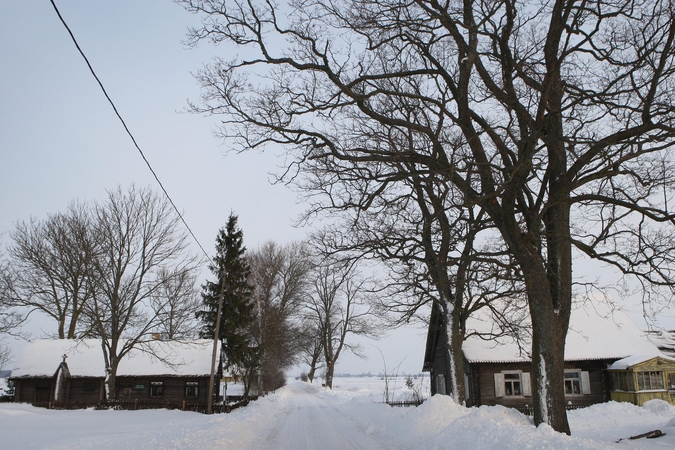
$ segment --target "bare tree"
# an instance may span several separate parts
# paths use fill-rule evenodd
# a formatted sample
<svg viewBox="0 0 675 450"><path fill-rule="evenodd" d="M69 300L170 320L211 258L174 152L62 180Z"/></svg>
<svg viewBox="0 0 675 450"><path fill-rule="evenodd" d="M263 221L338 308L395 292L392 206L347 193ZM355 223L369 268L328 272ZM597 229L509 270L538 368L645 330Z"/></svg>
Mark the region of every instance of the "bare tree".
<svg viewBox="0 0 675 450"><path fill-rule="evenodd" d="M0 369L7 368L7 364L12 360L11 348L5 344L3 339L4 335L21 336L20 328L26 320L26 316L15 309L11 300L13 289L13 281L12 274L2 253L0 253Z"/></svg>
<svg viewBox="0 0 675 450"><path fill-rule="evenodd" d="M0 334L19 335L19 327L26 321L26 315L17 311L12 300L14 291L14 284L13 273L9 268L9 264L0 256Z"/></svg>
<svg viewBox="0 0 675 450"><path fill-rule="evenodd" d="M379 336L379 332L375 324L375 319L371 312L372 307L367 301L367 295L369 291L366 287L367 281L358 274L355 264L350 262L326 261L316 267L313 274L314 282L313 291L307 300L306 308L317 325L321 346L326 367L325 385L332 390L332 383L335 366L343 350L346 349L360 356L360 346L347 340L348 335L375 337Z"/></svg>
<svg viewBox="0 0 675 450"><path fill-rule="evenodd" d="M254 288L253 300L256 306L256 319L251 325L252 333L258 343L262 379L259 387L262 391L278 389L284 381L283 371L296 363L301 349L302 335L298 313L307 291L308 277L311 267L311 258L304 249L303 244L297 243L281 246L272 242L267 242L247 256L251 270L250 281Z"/></svg>
<svg viewBox="0 0 675 450"><path fill-rule="evenodd" d="M26 308L29 312L38 311L54 319L57 324L57 337L71 339L85 335L88 331L82 316L88 301L93 297L93 286L90 275L94 250L94 244L90 233L92 225L90 215L84 203L71 203L66 213L53 214L44 220L31 219L29 223L23 222L18 223L10 235L13 242L9 249L11 277L12 281L8 296L13 305Z"/></svg>
<svg viewBox="0 0 675 450"><path fill-rule="evenodd" d="M200 325L196 318L196 314L201 308L201 299L199 290L196 284L196 274L192 271L186 271L179 268L177 273L169 273L167 269L160 271L159 279L166 280L152 295L150 304L151 308L158 316L158 324L154 331L160 333L162 337L170 340L179 339L190 339L198 337Z"/></svg>
<svg viewBox="0 0 675 450"><path fill-rule="evenodd" d="M150 333L166 324L166 308L156 306L160 295L169 291L175 294L175 287L192 278L192 272L196 266L196 260L187 250L186 234L181 228L181 224L168 200L147 188L141 189L131 186L126 193L119 188L109 192L106 201L95 205L93 224L97 247L93 266L92 279L96 286L93 298L88 302L86 312L94 333L100 338L105 363L108 398L115 398L115 379L120 360L134 348L144 349L143 344L152 338Z"/></svg>
<svg viewBox="0 0 675 450"><path fill-rule="evenodd" d="M319 324L320 319L316 314L310 314L303 320L300 345L301 349L301 360L309 366L309 370L307 374L307 380L312 384L316 372L323 360L324 355L323 348L323 340L320 333Z"/></svg>
<svg viewBox="0 0 675 450"><path fill-rule="evenodd" d="M8 368L8 364L10 363L12 359L12 355L11 350L7 345L2 342L0 342L0 369L6 369Z"/></svg>
<svg viewBox="0 0 675 450"><path fill-rule="evenodd" d="M443 338L439 345L445 346L444 369L446 391L459 403L464 403L464 361L462 345L467 336L476 332L466 329L467 318L482 308L489 308L499 326L483 338L497 337L505 333L518 332L516 324L511 324L514 300L523 297L523 285L508 250L500 240L492 223L483 208L464 206L462 198L452 186L442 183L435 174L423 173L412 168L380 166L359 162L360 167L368 167L368 176L355 176L356 168L347 170L348 163L320 160L310 171L310 178L305 187L330 199L331 208L340 208L338 221L315 235L315 240L321 243L323 252L353 259L374 259L384 264L386 268L380 289L378 311L394 328L419 320L429 323L428 305L433 303L442 316ZM399 181L380 185L376 191L371 187L375 180L401 178L401 172L408 174ZM335 174L338 184L325 185L323 176L327 171ZM407 142L387 142L393 148L403 148Z"/></svg>
<svg viewBox="0 0 675 450"><path fill-rule="evenodd" d="M649 295L667 296L674 286L672 228L675 218L669 211L675 174L668 155L675 133L672 87L675 76L675 14L671 2L626 0L614 2L561 0L513 2L509 0L456 2L379 0L305 1L291 3L285 17L269 2L183 1L188 9L204 15L203 27L191 31L191 41L231 42L242 47L244 59L217 60L197 75L203 89L203 102L195 111L227 115L221 133L235 148L250 149L276 142L287 146L290 153L289 177L323 159L352 164L343 177L370 177L371 167L410 167L436 176L438 182L454 188L462 197L462 206L477 205L484 209L514 259L525 283L532 327L534 423L548 423L557 431L569 433L563 389L564 347L571 309L573 247L644 283ZM369 178L374 192L410 175L392 170L389 178ZM412 144L398 149L385 145L391 135ZM325 187L340 179L331 170L322 177ZM333 207L328 198L323 208Z"/></svg>

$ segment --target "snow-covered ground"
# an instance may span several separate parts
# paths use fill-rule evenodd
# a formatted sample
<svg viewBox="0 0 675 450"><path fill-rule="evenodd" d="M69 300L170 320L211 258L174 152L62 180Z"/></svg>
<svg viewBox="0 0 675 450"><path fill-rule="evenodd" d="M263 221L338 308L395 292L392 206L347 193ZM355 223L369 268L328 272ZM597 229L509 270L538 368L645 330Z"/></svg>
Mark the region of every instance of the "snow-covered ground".
<svg viewBox="0 0 675 450"><path fill-rule="evenodd" d="M215 449L518 449L568 449L641 448L650 449L675 448L675 407L660 401L652 401L644 407L615 403L602 404L569 413L573 437L562 435L545 426L533 427L531 419L514 410L500 407L462 408L444 396L435 396L416 408L392 408L382 403L384 385L382 379L373 378L336 378L334 391L327 391L319 386L293 381L286 387L230 414L208 416L197 413L161 410L147 411L61 411L36 408L23 404L0 404L0 448L5 449ZM661 429L666 435L656 439L630 440L626 438L655 429ZM400 377L396 383L396 397L401 398L409 394Z"/></svg>

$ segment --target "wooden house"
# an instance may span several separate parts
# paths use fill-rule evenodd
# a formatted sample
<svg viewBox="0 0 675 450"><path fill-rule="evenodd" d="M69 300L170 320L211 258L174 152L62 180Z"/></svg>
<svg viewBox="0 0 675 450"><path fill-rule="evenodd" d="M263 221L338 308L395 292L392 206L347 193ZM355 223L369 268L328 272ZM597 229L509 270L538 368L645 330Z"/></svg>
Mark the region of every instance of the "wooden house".
<svg viewBox="0 0 675 450"><path fill-rule="evenodd" d="M610 386L608 368L618 360L636 354L660 355L658 349L648 340L643 332L622 312L605 310L597 306L573 309L565 350L565 364L564 385L567 404L571 407L581 407L610 400ZM479 315L467 321L467 331L470 336L463 343L465 394L467 406L494 405L498 404L525 410L532 406L531 358L527 338L519 343L509 336L485 340L485 332L493 328L494 322L488 317ZM450 393L446 363L446 350L447 334L439 308L433 308L427 338L423 370L431 373L431 395Z"/></svg>
<svg viewBox="0 0 675 450"><path fill-rule="evenodd" d="M10 378L15 384L15 402L27 402L42 406L55 406L67 407L95 405L107 399L105 381L105 365L100 341L95 339L79 340L35 340L25 347ZM117 371L115 390L117 399L176 404L183 402L203 403L207 401L212 355L212 340L174 341L153 340L140 345L122 358Z"/></svg>
<svg viewBox="0 0 675 450"><path fill-rule="evenodd" d="M675 359L666 356L640 355L633 356L619 360L610 365L607 370L609 374L610 384L610 400L629 402L640 406L647 401L654 399L660 399L675 404Z"/></svg>

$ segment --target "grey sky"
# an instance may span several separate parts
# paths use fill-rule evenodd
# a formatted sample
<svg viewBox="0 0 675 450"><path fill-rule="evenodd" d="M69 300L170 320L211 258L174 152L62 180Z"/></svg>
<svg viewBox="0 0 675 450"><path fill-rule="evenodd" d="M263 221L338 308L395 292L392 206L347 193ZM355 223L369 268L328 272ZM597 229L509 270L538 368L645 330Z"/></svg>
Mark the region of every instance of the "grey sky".
<svg viewBox="0 0 675 450"><path fill-rule="evenodd" d="M57 5L148 159L204 248L211 253L217 230L224 225L231 210L238 214L247 248L254 248L270 239L282 243L303 238L307 231L291 226L303 207L287 187L270 185L270 175L283 162L272 152L223 155L225 150L211 132L218 119L182 113L189 99L198 100L199 89L191 74L216 55L227 58L235 49L205 45L190 50L181 44L189 24L198 24L198 19L170 0L109 0L105 1L57 0ZM63 210L74 199L101 199L107 189L134 183L158 187L112 110L48 1L2 0L0 6L0 180L0 234L10 231L16 221L45 217L48 213ZM406 359L400 369L409 373L421 370L425 330L409 329L379 342L363 342L369 361L346 356L337 365L337 372L380 371L384 363L374 344L383 350L389 368ZM627 304L633 320L639 321L640 308L635 304ZM663 326L675 323L671 312L662 314ZM38 327L51 332L47 321ZM7 245L7 235L0 237L1 245ZM586 273L581 267L575 267L575 274Z"/></svg>
<svg viewBox="0 0 675 450"><path fill-rule="evenodd" d="M182 113L189 99L198 100L199 89L191 74L215 56L226 57L230 49L205 45L191 50L181 44L189 24L198 24L197 18L169 0L119 0L109 1L57 0L57 6L158 176L207 252L212 251L217 230L224 225L231 210L238 214L246 246L253 249L269 239L282 243L304 238L307 231L291 226L303 207L289 188L269 184L270 174L283 162L272 153L231 154L224 158L225 149L211 132L218 119ZM137 183L159 189L48 1L3 0L0 4L0 106L0 233L7 233L16 222L61 211L74 199L102 199L106 189ZM409 373L421 370L425 331L417 329L400 332L385 340L373 343L382 349L390 368L407 356L401 370ZM380 371L383 365L379 352L366 340L367 362L346 355L337 365L337 372ZM52 331L50 322L39 321L36 334ZM0 244L7 245L7 234L0 238Z"/></svg>

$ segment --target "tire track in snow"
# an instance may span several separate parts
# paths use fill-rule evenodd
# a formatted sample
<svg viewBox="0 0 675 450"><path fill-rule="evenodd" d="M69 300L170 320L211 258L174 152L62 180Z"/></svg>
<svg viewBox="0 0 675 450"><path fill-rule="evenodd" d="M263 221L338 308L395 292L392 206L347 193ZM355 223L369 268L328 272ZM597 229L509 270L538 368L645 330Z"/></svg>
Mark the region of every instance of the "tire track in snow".
<svg viewBox="0 0 675 450"><path fill-rule="evenodd" d="M390 450L394 447L378 441L377 437L369 434L327 401L317 396L310 386L301 384L293 384L285 387L293 392L288 398L288 406L278 418L275 424L263 443L262 448L266 450L288 449L299 450L305 449L310 450L318 449L333 450Z"/></svg>

